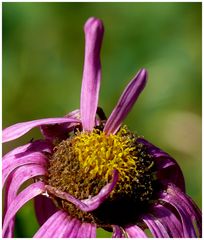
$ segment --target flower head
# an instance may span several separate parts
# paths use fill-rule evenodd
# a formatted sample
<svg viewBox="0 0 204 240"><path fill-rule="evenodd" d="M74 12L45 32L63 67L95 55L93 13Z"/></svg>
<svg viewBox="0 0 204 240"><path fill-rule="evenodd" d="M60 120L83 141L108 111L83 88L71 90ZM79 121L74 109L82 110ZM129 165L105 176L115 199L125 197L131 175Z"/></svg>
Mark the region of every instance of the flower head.
<svg viewBox="0 0 204 240"><path fill-rule="evenodd" d="M181 170L173 158L138 135L130 131L127 126L123 125L123 121L133 106L145 86L147 78L147 72L144 68L139 71L125 89L111 114L107 119L102 109L98 105L98 100L101 76L100 51L104 31L102 22L95 18L89 18L84 27L85 35L85 56L80 106L80 110L76 110L60 118L50 118L18 123L3 130L3 142L11 141L23 135L35 127L39 127L44 138L19 147L6 154L3 158L3 185L5 185L5 212L3 226L3 237L13 237L16 213L25 203L34 198L36 215L41 227L33 237L95 237L97 226L113 232L113 237L147 237L145 229L149 229L153 237L201 237L201 212L190 197L186 195L184 180ZM19 187L29 179L34 179L33 183L18 193Z"/></svg>

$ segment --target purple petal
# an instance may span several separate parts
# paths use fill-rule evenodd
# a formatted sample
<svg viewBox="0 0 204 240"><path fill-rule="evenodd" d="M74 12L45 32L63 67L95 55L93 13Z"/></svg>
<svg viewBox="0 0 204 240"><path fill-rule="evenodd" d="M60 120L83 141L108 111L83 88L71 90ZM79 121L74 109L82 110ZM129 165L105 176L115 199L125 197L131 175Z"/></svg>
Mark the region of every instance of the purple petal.
<svg viewBox="0 0 204 240"><path fill-rule="evenodd" d="M3 225L3 229L2 234L4 238L7 228L8 228L11 221L14 217L19 209L27 202L31 199L45 191L45 184L41 182L37 182L30 185L30 186L25 189L20 193L18 195L12 202L8 208L7 212L6 212Z"/></svg>
<svg viewBox="0 0 204 240"><path fill-rule="evenodd" d="M101 75L100 52L102 41L104 29L101 20L92 17L88 19L84 26L85 38L85 52L84 67L82 84L81 93L80 108L80 112L83 129L90 132L93 128L95 123L95 118L98 102L98 98L100 86Z"/></svg>
<svg viewBox="0 0 204 240"><path fill-rule="evenodd" d="M148 227L151 232L152 233L154 237L159 238L168 238L170 237L168 233L166 228L162 225L160 221L149 214L145 214L147 215L142 216L142 219Z"/></svg>
<svg viewBox="0 0 204 240"><path fill-rule="evenodd" d="M124 234L122 230L119 226L115 225L112 225L113 231L112 239L113 238L124 238Z"/></svg>
<svg viewBox="0 0 204 240"><path fill-rule="evenodd" d="M123 121L126 117L130 111L145 86L147 77L147 72L145 69L141 69L133 79L127 86L121 96L116 106L113 110L106 123L104 128L104 132L108 134L112 133L113 135L117 132L121 125Z"/></svg>
<svg viewBox="0 0 204 240"><path fill-rule="evenodd" d="M10 176L9 181L7 181L5 192L4 212L6 213L8 207L16 197L18 191L21 185L26 181L31 178L35 176L43 175L47 172L46 171L42 166L34 165L27 165L29 166L19 168L12 174ZM13 237L14 224L15 222L13 218L10 222L8 231L7 232L5 235L5 237Z"/></svg>
<svg viewBox="0 0 204 240"><path fill-rule="evenodd" d="M72 227L73 228L68 228L71 230L69 234L70 235L68 235L65 237L72 238L76 238L78 234L79 230L81 226L81 222L79 220L75 219L74 218L74 223Z"/></svg>
<svg viewBox="0 0 204 240"><path fill-rule="evenodd" d="M193 224L194 220L197 225L199 233L199 237L202 237L202 214L198 207L196 205L191 198L181 191L180 190L180 189L173 185L169 185L167 190L168 194L172 196L176 201L176 202L180 202L183 204L180 204L183 209L185 209L189 216L191 217L192 223Z"/></svg>
<svg viewBox="0 0 204 240"><path fill-rule="evenodd" d="M30 121L26 122L18 123L7 128L3 130L2 137L2 143L7 142L15 139L18 138L23 135L29 131L33 128L38 127L43 125L58 124L62 123L66 123L71 122L69 123L79 122L79 120L72 118L48 118L46 119L42 119Z"/></svg>
<svg viewBox="0 0 204 240"><path fill-rule="evenodd" d="M92 211L98 208L102 202L106 201L105 200L110 194L114 188L117 182L118 178L118 171L116 170L114 170L113 178L112 182L105 185L96 196L83 200L79 200L77 199L73 196L68 193L57 190L55 187L49 186L47 184L46 188L48 191L49 192L62 199L64 199L74 204L75 206L83 211L88 212Z"/></svg>
<svg viewBox="0 0 204 240"><path fill-rule="evenodd" d="M36 197L35 196L34 201L35 211L37 219L41 227L45 222L46 222L48 218L52 216L57 210L57 209L53 203L48 197L41 195L40 195Z"/></svg>
<svg viewBox="0 0 204 240"><path fill-rule="evenodd" d="M16 158L7 158L7 160L3 162L2 177L2 185L4 186L6 180L10 173L18 167L23 166L21 165L33 164L37 164L42 166L46 166L47 162L47 157L43 154L39 152L34 152L29 154L28 154L22 157Z"/></svg>
<svg viewBox="0 0 204 240"><path fill-rule="evenodd" d="M81 227L79 229L77 234L77 238L90 238L97 237L93 235L94 231L96 234L96 226L95 224L87 223L82 223Z"/></svg>
<svg viewBox="0 0 204 240"><path fill-rule="evenodd" d="M156 170L157 170L157 177L163 184L168 185L169 182L172 183L176 184L181 190L185 192L185 184L184 177L182 173L181 169L177 163L171 156L152 144L146 140L141 138L137 140L140 144L141 143L147 147L147 152L153 157Z"/></svg>
<svg viewBox="0 0 204 240"><path fill-rule="evenodd" d="M67 138L68 138L69 132L71 132L79 123L77 122L73 122L75 123L66 123L50 125L45 125L40 127L41 132L43 136L47 139L51 140L52 141L56 139L61 141ZM77 109L73 111L64 116L66 118L72 118L80 120L80 111L81 110Z"/></svg>
<svg viewBox="0 0 204 240"><path fill-rule="evenodd" d="M17 169L12 175L12 177L6 187L6 192L7 200L5 203L5 205L10 206L11 202L15 199L18 191L20 187L24 182L33 177L37 176L41 176L46 174L47 173L46 169L42 166L31 164L32 165L24 166L23 166Z"/></svg>
<svg viewBox="0 0 204 240"><path fill-rule="evenodd" d="M180 199L173 195L167 190L167 192L165 192L161 193L160 198L160 200L169 204L173 207L175 208L181 219L183 230L183 237L187 237L191 238L192 237L196 237L196 235L194 227L187 209L186 208L185 204Z"/></svg>
<svg viewBox="0 0 204 240"><path fill-rule="evenodd" d="M162 205L157 205L152 208L152 212L157 219L163 224L168 231L171 237L176 238L181 238L183 237L182 230L182 226L179 220L175 215L174 213L164 206Z"/></svg>
<svg viewBox="0 0 204 240"><path fill-rule="evenodd" d="M56 237L61 233L61 229L60 226L61 226L66 222L68 221L68 216L66 212L62 210L59 210L48 219L41 227L34 236L34 238L41 238Z"/></svg>
<svg viewBox="0 0 204 240"><path fill-rule="evenodd" d="M5 161L7 161L7 159L14 158L26 155L29 153L34 152L41 152L52 153L52 149L53 147L50 143L50 142L43 140L38 140L33 142L32 142L14 149L3 156L2 160Z"/></svg>
<svg viewBox="0 0 204 240"><path fill-rule="evenodd" d="M139 226L135 225L134 226L130 226L125 228L126 233L127 233L129 238L147 238L147 235L145 233Z"/></svg>

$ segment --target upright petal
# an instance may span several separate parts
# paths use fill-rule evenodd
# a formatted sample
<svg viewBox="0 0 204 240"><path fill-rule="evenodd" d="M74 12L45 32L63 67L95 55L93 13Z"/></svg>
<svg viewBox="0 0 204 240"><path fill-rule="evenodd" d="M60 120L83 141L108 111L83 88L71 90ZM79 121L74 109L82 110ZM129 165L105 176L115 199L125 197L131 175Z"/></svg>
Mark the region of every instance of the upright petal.
<svg viewBox="0 0 204 240"><path fill-rule="evenodd" d="M122 227L120 227L117 225L112 225L113 231L112 238L124 238L124 234L121 228Z"/></svg>
<svg viewBox="0 0 204 240"><path fill-rule="evenodd" d="M106 123L104 128L104 132L108 134L113 133L111 134L115 134L120 127L123 121L130 111L140 94L144 88L146 84L147 75L147 71L145 69L141 69L133 79L127 86L123 93L122 94L116 106L113 110Z"/></svg>
<svg viewBox="0 0 204 240"><path fill-rule="evenodd" d="M42 119L25 122L15 124L3 130L2 135L2 141L3 143L6 142L16 139L20 137L29 131L33 128L38 127L44 125L58 124L72 122L79 122L79 120L72 118L45 118L47 119Z"/></svg>
<svg viewBox="0 0 204 240"><path fill-rule="evenodd" d="M45 190L44 185L45 187L44 183L40 182L37 182L30 185L30 186L25 189L20 193L18 195L12 202L9 207L5 215L3 226L2 235L4 237L8 227L11 221L16 214L19 209L27 202L36 196L44 192Z"/></svg>
<svg viewBox="0 0 204 240"><path fill-rule="evenodd" d="M95 122L95 117L98 103L98 99L100 86L101 74L100 51L103 35L104 29L101 20L91 17L93 18L89 18L84 27L85 37L85 54L84 67L82 85L81 91L80 110L82 124L84 131L90 131L93 129Z"/></svg>

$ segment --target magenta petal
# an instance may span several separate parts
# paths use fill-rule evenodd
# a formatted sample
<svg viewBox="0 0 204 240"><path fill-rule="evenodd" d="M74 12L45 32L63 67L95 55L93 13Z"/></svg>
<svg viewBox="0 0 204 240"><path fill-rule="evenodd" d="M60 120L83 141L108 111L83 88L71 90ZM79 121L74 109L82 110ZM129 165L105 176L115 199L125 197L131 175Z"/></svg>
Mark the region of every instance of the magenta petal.
<svg viewBox="0 0 204 240"><path fill-rule="evenodd" d="M167 186L169 182L174 184L178 186L181 190L185 192L185 184L184 177L180 168L176 161L168 154L144 139L141 138L137 140L137 141L147 147L147 151L153 158L155 166L157 172L157 176L158 180Z"/></svg>
<svg viewBox="0 0 204 240"><path fill-rule="evenodd" d="M80 227L76 237L79 238L91 238L95 237L93 233L94 232L96 232L96 226L95 224L87 223L82 223L81 227Z"/></svg>
<svg viewBox="0 0 204 240"><path fill-rule="evenodd" d="M64 199L74 204L75 206L83 211L88 212L92 211L98 208L103 201L108 197L114 188L117 182L118 178L118 171L116 170L114 170L113 178L112 182L105 185L96 196L92 197L87 199L81 200L76 199L75 197L65 192L60 191L53 187L47 185L46 188L48 191L49 192L62 199Z"/></svg>
<svg viewBox="0 0 204 240"><path fill-rule="evenodd" d="M34 238L45 238L54 237L58 237L58 234L60 234L63 226L68 220L69 219L67 213L62 210L59 210L48 219L41 227L34 236Z"/></svg>
<svg viewBox="0 0 204 240"><path fill-rule="evenodd" d="M3 143L6 142L13 140L23 135L29 131L33 128L38 127L44 125L56 124L72 122L79 122L79 120L72 118L49 118L45 119L42 119L30 121L26 122L18 123L7 128L3 130L2 137L2 141Z"/></svg>
<svg viewBox="0 0 204 240"><path fill-rule="evenodd" d="M124 235L122 230L119 226L115 225L112 225L113 231L112 239L113 238L124 238Z"/></svg>
<svg viewBox="0 0 204 240"><path fill-rule="evenodd" d="M6 180L9 175L12 171L18 167L23 166L21 165L32 164L37 164L42 166L46 166L47 162L47 157L43 154L39 152L34 152L29 154L28 154L22 157L16 158L12 158L14 157L9 158L5 161L3 162L2 185L4 186Z"/></svg>
<svg viewBox="0 0 204 240"><path fill-rule="evenodd" d="M45 222L46 222L48 218L52 216L57 210L57 209L53 203L52 200L45 196L41 195L40 195L36 197L35 196L34 201L35 211L37 219L41 227Z"/></svg>
<svg viewBox="0 0 204 240"><path fill-rule="evenodd" d="M102 41L104 29L101 20L92 17L88 19L84 27L85 37L85 52L84 67L82 84L81 93L80 108L80 112L83 129L90 132L93 128L95 123L95 118L98 102L98 98L100 86L101 75L100 52Z"/></svg>
<svg viewBox="0 0 204 240"><path fill-rule="evenodd" d="M142 216L142 219L148 227L151 232L152 233L154 237L159 238L168 238L170 237L167 231L167 230L157 218L155 218L149 214Z"/></svg>
<svg viewBox="0 0 204 240"><path fill-rule="evenodd" d="M182 238L183 236L182 231L182 226L179 220L173 212L164 206L158 204L152 208L152 212L155 217L160 220L160 221L165 227L168 231L171 236L171 237L176 238Z"/></svg>
<svg viewBox="0 0 204 240"><path fill-rule="evenodd" d="M126 233L127 233L129 238L147 238L147 235L145 233L139 226L135 225L134 226L130 226L125 228Z"/></svg>
<svg viewBox="0 0 204 240"><path fill-rule="evenodd" d="M16 214L19 209L27 202L31 199L45 191L45 187L44 183L40 182L37 182L30 185L30 186L25 189L20 193L18 195L12 202L8 208L7 212L6 212L3 225L3 229L2 234L4 238L6 231L9 226L10 222Z"/></svg>
<svg viewBox="0 0 204 240"><path fill-rule="evenodd" d="M116 106L109 117L105 125L104 130L107 134L111 134L109 133L115 134L120 127L123 121L126 117L130 111L145 86L147 77L147 72L145 69L141 69L133 79L127 86L123 93L122 94Z"/></svg>

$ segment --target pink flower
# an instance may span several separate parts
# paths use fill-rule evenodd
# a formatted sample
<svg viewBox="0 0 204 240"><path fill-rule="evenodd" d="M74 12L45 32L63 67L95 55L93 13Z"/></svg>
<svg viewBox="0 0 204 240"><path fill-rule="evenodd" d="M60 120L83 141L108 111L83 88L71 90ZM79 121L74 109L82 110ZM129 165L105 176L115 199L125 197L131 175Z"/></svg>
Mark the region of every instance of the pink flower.
<svg viewBox="0 0 204 240"><path fill-rule="evenodd" d="M146 84L147 74L146 69L141 69L125 89L108 119L107 120L102 109L98 107L98 100L101 76L100 51L104 31L102 22L95 18L89 18L84 27L86 41L85 50L85 59L81 95L80 110L76 110L61 118L50 118L18 123L3 130L3 142L7 142L20 137L35 127L40 127L44 139L33 141L17 148L6 154L3 158L3 185L5 185L5 211L3 225L3 237L13 237L16 213L25 203L34 198L36 215L41 227L33 237L50 237L54 238L65 237L96 237L96 228L100 227L113 232L113 237L147 237L145 231L148 227L153 237L201 237L201 212L191 198L185 194L185 188L184 179L180 168L174 159L164 152L136 134L131 132L126 126L122 125L123 121L133 106ZM18 193L20 186L29 179L33 179L33 183Z"/></svg>

